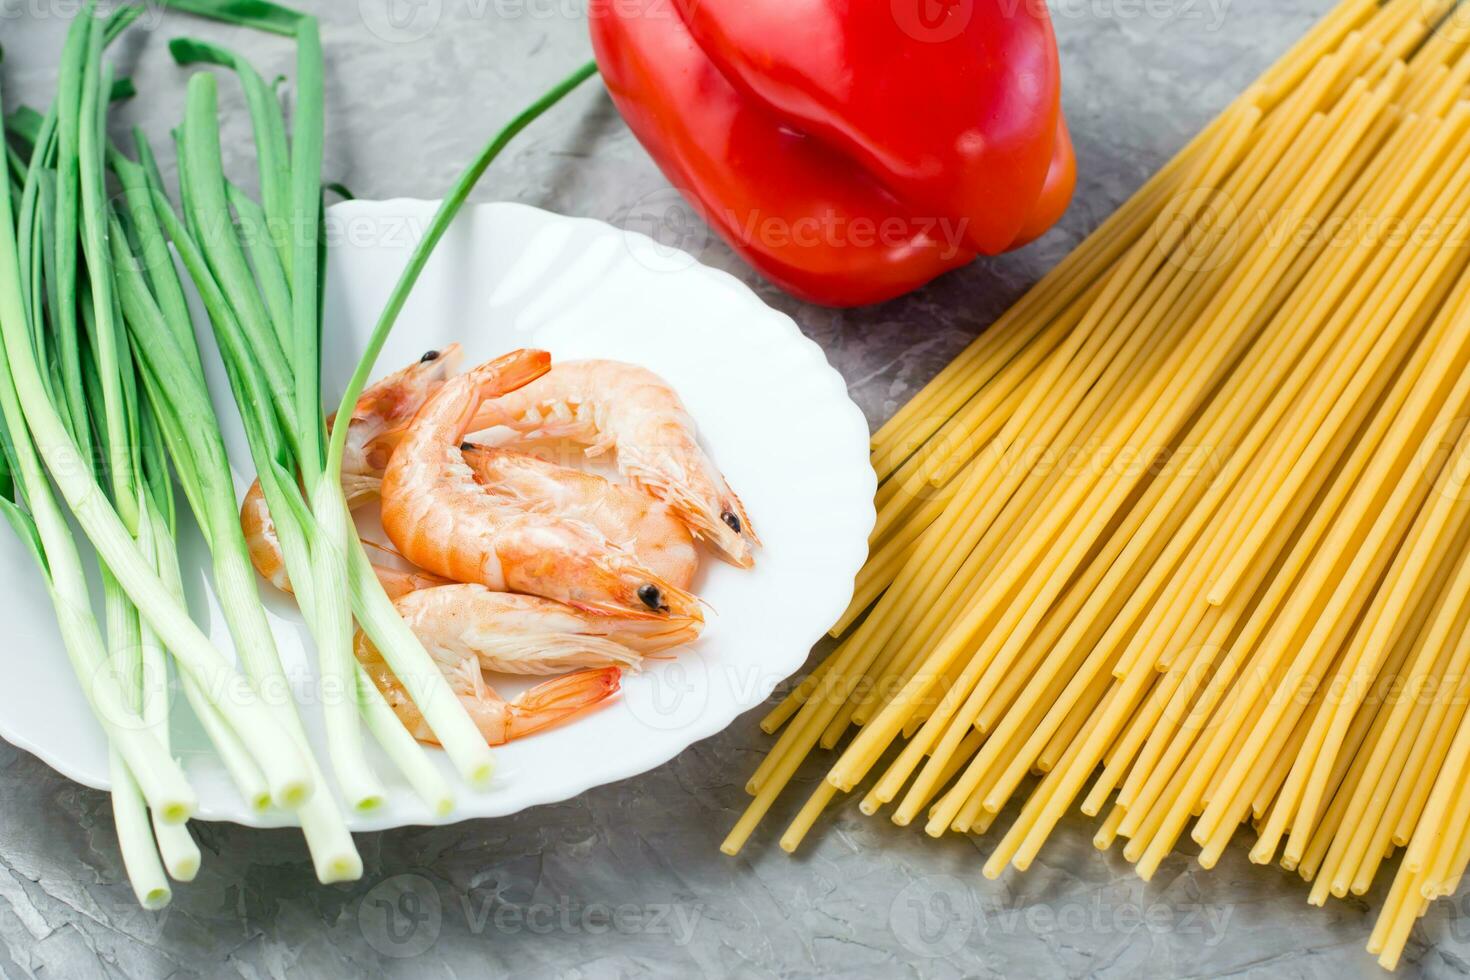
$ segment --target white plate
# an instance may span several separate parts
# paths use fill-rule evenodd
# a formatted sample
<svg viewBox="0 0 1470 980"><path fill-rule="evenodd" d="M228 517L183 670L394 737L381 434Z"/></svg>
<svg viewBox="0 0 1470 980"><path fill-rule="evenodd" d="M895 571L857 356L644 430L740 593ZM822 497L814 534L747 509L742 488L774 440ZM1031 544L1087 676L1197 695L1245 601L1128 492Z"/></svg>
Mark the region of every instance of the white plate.
<svg viewBox="0 0 1470 980"><path fill-rule="evenodd" d="M786 316L767 307L739 281L636 233L507 202L468 208L439 245L378 362L379 375L452 341L464 343L468 365L523 345L545 348L556 358L603 357L638 362L673 384L700 425L703 442L746 504L765 545L749 573L707 556L694 587L712 606L705 633L694 646L636 676L627 676L617 701L557 727L499 748L492 788L474 793L456 779L457 807L448 818L435 818L379 755L373 757L390 793L381 811L348 820L356 831L504 815L647 771L764 700L776 683L799 668L812 645L845 609L874 518L867 426L820 349ZM5 621L7 683L0 685L0 735L80 783L108 787L105 743L83 700L60 646L54 619L34 567L15 537L0 533L0 616ZM435 209L431 201L341 203L328 211L325 386L335 400L417 238ZM244 807L183 701L175 697L174 744L200 797L200 818L267 827L293 823L289 813L252 814ZM306 631L291 601L268 595L275 634L320 760L326 761ZM207 556L193 524L186 525L182 549L195 617L225 651L230 647L220 613L204 583ZM247 452L221 372L210 378L241 491L250 481ZM441 751L435 761L451 772Z"/></svg>

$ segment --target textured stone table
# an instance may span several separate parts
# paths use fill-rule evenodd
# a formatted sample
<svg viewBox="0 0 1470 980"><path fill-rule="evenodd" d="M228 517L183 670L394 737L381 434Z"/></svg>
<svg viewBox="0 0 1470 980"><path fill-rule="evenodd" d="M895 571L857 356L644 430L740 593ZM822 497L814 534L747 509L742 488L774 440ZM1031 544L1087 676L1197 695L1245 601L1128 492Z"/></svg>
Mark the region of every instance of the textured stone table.
<svg viewBox="0 0 1470 980"><path fill-rule="evenodd" d="M161 916L137 912L120 865L106 796L70 783L27 754L0 743L0 974L10 977L319 976L469 977L910 976L1371 976L1380 972L1362 949L1383 893L1312 910L1295 875L1250 865L1237 846L1211 874L1176 854L1146 886L1118 855L1094 852L1089 824L1069 817L1028 874L988 883L977 872L990 841L952 836L937 842L842 806L826 817L796 857L781 853L774 838L820 773L810 765L739 859L722 857L716 846L747 800L741 786L766 744L753 713L654 772L510 818L360 836L367 875L353 886L316 886L298 834L198 824L205 868ZM1053 6L1062 49L1066 108L1077 145L1081 184L1063 225L1023 252L960 271L897 303L849 313L806 307L757 282L720 242L675 224L675 242L743 278L823 345L875 426L1116 205L1327 8L1325 0L1070 0ZM589 54L582 0L318 0L328 61L326 173L365 197L438 197L488 132ZM597 86L590 85L519 139L479 193L626 224L661 216L672 196ZM163 46L179 31L225 37L269 73L292 69L287 43L150 12L116 53L147 98L118 112L161 139L181 117L183 85ZM8 98L48 99L71 0L0 0ZM1438 902L1415 932L1401 975L1462 975L1470 958L1470 897ZM227 147L249 138L234 86L223 86Z"/></svg>

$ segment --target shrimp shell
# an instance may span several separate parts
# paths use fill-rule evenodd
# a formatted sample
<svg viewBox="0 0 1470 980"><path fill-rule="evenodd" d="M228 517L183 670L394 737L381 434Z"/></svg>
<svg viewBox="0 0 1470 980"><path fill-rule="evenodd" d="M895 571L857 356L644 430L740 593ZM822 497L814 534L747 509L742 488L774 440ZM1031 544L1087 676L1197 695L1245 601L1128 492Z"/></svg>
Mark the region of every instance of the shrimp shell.
<svg viewBox="0 0 1470 980"><path fill-rule="evenodd" d="M743 504L698 443L695 423L672 387L647 368L610 360L559 361L544 377L483 404L476 420L477 429L501 424L531 439L564 438L586 445L588 456L614 451L619 471L640 489L667 503L695 536L707 540L724 559L743 568L754 565L753 549L761 544Z"/></svg>
<svg viewBox="0 0 1470 980"><path fill-rule="evenodd" d="M686 590L697 572L699 557L691 535L665 504L639 492L596 475L517 452L467 442L461 449L478 482L492 494L518 502L524 510L584 521L603 533L611 541L632 553L638 561L661 579Z"/></svg>
<svg viewBox="0 0 1470 980"><path fill-rule="evenodd" d="M443 384L420 409L387 466L382 483L382 520L385 531L403 556L422 568L460 582L477 583L495 591L514 591L556 599L586 610L613 616L652 617L703 622L697 598L656 576L590 524L552 514L531 512L512 500L491 493L479 483L459 448L482 400L513 390L546 372L551 361L545 352L524 350L509 354Z"/></svg>
<svg viewBox="0 0 1470 980"><path fill-rule="evenodd" d="M395 609L443 669L452 669L467 660L476 660L484 671L542 676L577 668L612 666L639 670L645 657L695 639L695 631L655 619L625 620L585 613L565 604L543 598L488 590L476 584L450 584L413 592L395 600Z"/></svg>

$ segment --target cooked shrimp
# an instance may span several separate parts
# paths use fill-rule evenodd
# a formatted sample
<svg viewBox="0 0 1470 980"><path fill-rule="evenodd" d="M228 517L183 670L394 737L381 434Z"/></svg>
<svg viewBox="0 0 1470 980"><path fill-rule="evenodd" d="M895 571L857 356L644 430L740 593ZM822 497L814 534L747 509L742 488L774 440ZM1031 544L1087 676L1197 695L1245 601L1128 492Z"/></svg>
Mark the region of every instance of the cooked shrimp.
<svg viewBox="0 0 1470 980"><path fill-rule="evenodd" d="M444 669L446 679L489 745L498 745L529 734L610 698L620 688L620 670L616 667L583 670L552 679L536 686L511 701L506 701L487 685L478 663L472 658L467 658L457 666ZM432 731L398 679L370 642L364 642L359 634L356 650L358 658L381 693L410 733L421 742L436 743Z"/></svg>
<svg viewBox="0 0 1470 980"><path fill-rule="evenodd" d="M566 438L585 445L588 456L614 450L619 471L641 489L668 504L694 535L707 540L727 560L743 568L753 565L752 549L760 543L742 504L697 442L695 425L674 390L653 372L638 366L607 360L560 361L541 379L482 405L474 427L478 429L502 424L530 438Z"/></svg>
<svg viewBox="0 0 1470 980"><path fill-rule="evenodd" d="M241 524L251 561L258 573L280 591L292 592L276 527L270 513L258 479L245 494L241 509Z"/></svg>
<svg viewBox="0 0 1470 980"><path fill-rule="evenodd" d="M613 666L637 670L645 657L695 639L697 631L658 619L642 618L630 620L584 613L566 604L538 597L491 591L477 584L451 584L413 592L395 600L396 610L446 674L468 661L476 661L482 670L516 674L547 675L577 668ZM360 654L368 656L370 641L360 632L357 639Z"/></svg>
<svg viewBox="0 0 1470 980"><path fill-rule="evenodd" d="M457 370L462 357L461 345L453 343L440 350L429 350L418 360L367 386L356 402L349 425L342 465L344 492L353 508L378 496L383 471L398 438L430 395ZM330 430L335 416L327 418Z"/></svg>
<svg viewBox="0 0 1470 980"><path fill-rule="evenodd" d="M595 475L517 452L467 442L460 449L479 483L492 495L515 501L527 512L545 513L586 522L635 556L639 563L665 581L687 590L698 568L699 557L691 535L667 505L640 492Z"/></svg>
<svg viewBox="0 0 1470 980"><path fill-rule="evenodd" d="M452 344L442 350L430 350L416 362L389 375L366 388L357 401L349 425L342 465L342 484L350 507L355 508L378 496L382 472L392 451L393 437L405 427L430 394L454 371L462 355L458 344ZM280 590L290 593L291 589L276 529L258 480L248 490L241 506L241 522L251 560L259 574ZM389 569L380 569L380 579L398 581L401 588L409 585ZM335 417L328 417L328 429L334 424Z"/></svg>
<svg viewBox="0 0 1470 980"><path fill-rule="evenodd" d="M514 389L546 372L550 359L544 352L523 350L507 355L444 383L420 409L392 456L382 481L382 524L390 539L409 562L459 582L478 583L494 591L511 591L560 600L584 610L625 617L655 617L690 627L703 621L697 598L638 564L636 558L585 521L529 510L519 501L491 493L477 481L460 448L482 400Z"/></svg>

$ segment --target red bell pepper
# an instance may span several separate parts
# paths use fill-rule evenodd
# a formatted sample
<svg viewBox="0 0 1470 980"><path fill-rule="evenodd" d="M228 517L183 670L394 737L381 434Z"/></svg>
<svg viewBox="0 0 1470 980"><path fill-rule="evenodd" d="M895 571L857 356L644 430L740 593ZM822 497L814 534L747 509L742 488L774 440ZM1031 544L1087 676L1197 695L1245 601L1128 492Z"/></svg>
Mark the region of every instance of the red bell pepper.
<svg viewBox="0 0 1470 980"><path fill-rule="evenodd" d="M900 295L981 254L994 254L1022 245L1050 227L1065 209L1076 177L1072 149L1059 105L1059 56L1043 0L594 0L589 23L599 68L620 113L665 174L709 223L760 273L800 298L835 306L863 305Z"/></svg>

